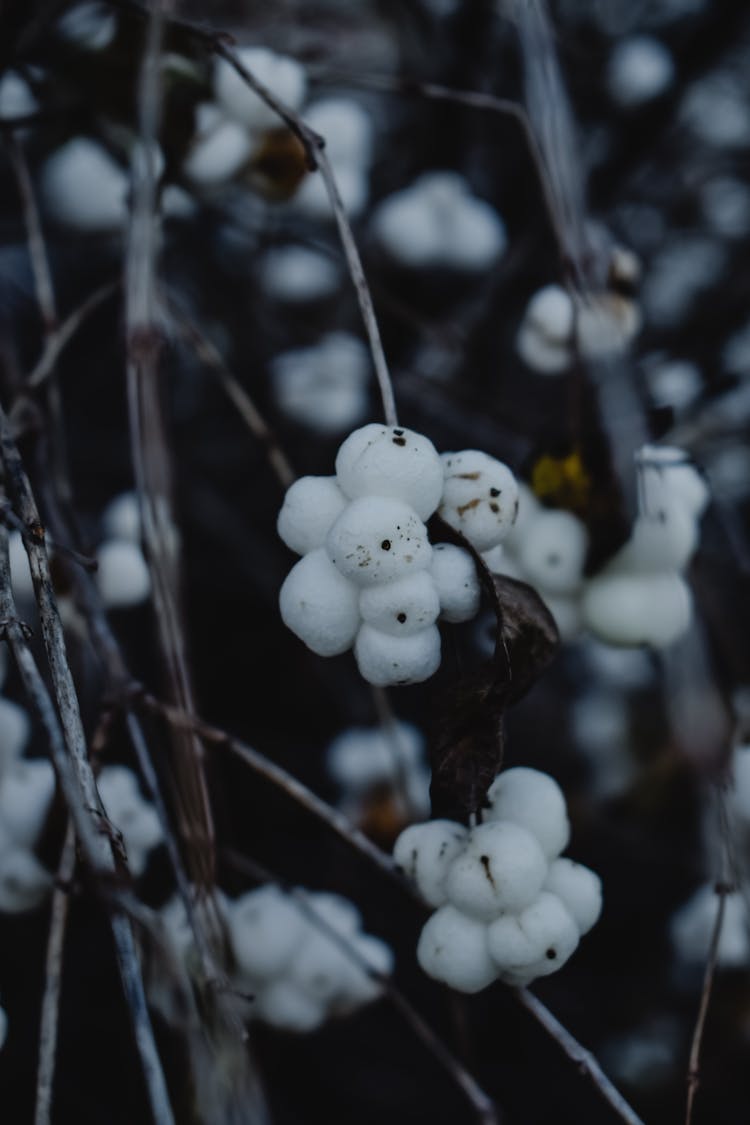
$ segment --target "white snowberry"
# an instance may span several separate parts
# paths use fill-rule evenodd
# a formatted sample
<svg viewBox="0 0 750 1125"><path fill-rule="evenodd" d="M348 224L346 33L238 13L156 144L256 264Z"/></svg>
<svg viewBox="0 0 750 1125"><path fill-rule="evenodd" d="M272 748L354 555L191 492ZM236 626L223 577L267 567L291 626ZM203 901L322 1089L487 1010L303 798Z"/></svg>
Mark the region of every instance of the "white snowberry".
<svg viewBox="0 0 750 1125"><path fill-rule="evenodd" d="M497 978L497 969L490 957L487 947L487 927L451 905L442 905L428 920L422 930L417 947L417 958L422 969L430 976L462 992L473 993L481 991Z"/></svg>
<svg viewBox="0 0 750 1125"><path fill-rule="evenodd" d="M570 594L577 590L581 582L588 544L588 534L582 522L571 513L564 511L540 510L527 529L519 550L519 562L530 583L554 594Z"/></svg>
<svg viewBox="0 0 750 1125"><path fill-rule="evenodd" d="M128 608L144 601L150 594L150 577L149 570L139 545L130 541L113 539L104 542L97 551L97 566L96 579L103 602L108 608Z"/></svg>
<svg viewBox="0 0 750 1125"><path fill-rule="evenodd" d="M107 504L102 517L102 525L107 539L127 540L134 543L139 544L141 540L141 519L138 498L135 492L129 491L116 496Z"/></svg>
<svg viewBox="0 0 750 1125"><path fill-rule="evenodd" d="M559 969L568 959L578 946L580 936L575 923L559 898L553 894L543 891L536 900L516 915L504 914L490 924L487 931L487 943L489 954L499 970L499 976L509 984L526 985L538 977L547 975Z"/></svg>
<svg viewBox="0 0 750 1125"><path fill-rule="evenodd" d="M692 617L692 601L689 587L677 573L659 573L635 575L602 573L588 582L584 590L581 606L584 624L602 640L618 645L650 645L656 648L667 647L687 631Z"/></svg>
<svg viewBox="0 0 750 1125"><path fill-rule="evenodd" d="M551 862L544 890L549 891L560 899L573 919L581 935L587 933L599 918L602 907L602 894L601 881L598 875L590 869L567 858L558 858Z"/></svg>
<svg viewBox="0 0 750 1125"><path fill-rule="evenodd" d="M488 203L472 195L467 181L457 173L437 171L423 174L410 186L388 197L380 203L373 215L373 229L378 240L392 258L410 268L441 268L471 271L477 271L488 268L504 249L506 241L505 229L501 219Z"/></svg>
<svg viewBox="0 0 750 1125"><path fill-rule="evenodd" d="M135 774L124 766L112 765L103 767L97 779L97 787L109 819L121 833L131 871L139 877L146 868L149 852L161 843L163 838L160 821L154 807L142 797Z"/></svg>
<svg viewBox="0 0 750 1125"><path fill-rule="evenodd" d="M14 761L3 775L0 785L0 828L18 847L29 848L34 846L45 822L55 790L55 775L51 763L44 759L23 759Z"/></svg>
<svg viewBox="0 0 750 1125"><path fill-rule="evenodd" d="M437 591L430 572L423 570L389 582L364 589L360 597L360 612L364 621L381 632L394 636L409 636L434 624L440 612L440 604Z"/></svg>
<svg viewBox="0 0 750 1125"><path fill-rule="evenodd" d="M262 257L260 264L260 275L265 292L276 300L292 303L303 303L330 296L338 288L340 273L337 264L324 254L306 247L291 244L271 248Z"/></svg>
<svg viewBox="0 0 750 1125"><path fill-rule="evenodd" d="M518 488L515 478L509 468L501 462L478 450L444 453L441 457L444 471L444 487L439 513L448 524L463 534L479 552L488 550L503 540L515 521L518 503Z"/></svg>
<svg viewBox="0 0 750 1125"><path fill-rule="evenodd" d="M450 864L465 849L469 831L461 824L448 820L437 819L407 827L399 836L394 846L393 853L394 862L416 886L424 900L435 908L446 903L445 878Z"/></svg>
<svg viewBox="0 0 750 1125"><path fill-rule="evenodd" d="M354 792L360 792L380 783L394 781L402 772L410 776L416 772L421 775L424 765L424 740L421 732L410 724L397 721L393 729L381 727L369 728L353 727L344 731L334 739L328 748L327 755L328 770L341 787Z"/></svg>
<svg viewBox="0 0 750 1125"><path fill-rule="evenodd" d="M429 567L432 554L426 528L414 510L402 501L377 495L372 495L353 500L333 524L326 539L326 548L331 561L343 576L359 586L370 586L396 579Z"/></svg>
<svg viewBox="0 0 750 1125"><path fill-rule="evenodd" d="M282 977L272 981L257 993L253 1007L253 1014L275 1028L296 1032L310 1032L322 1025L326 1017L326 1004L302 989L294 981Z"/></svg>
<svg viewBox="0 0 750 1125"><path fill-rule="evenodd" d="M332 332L325 335L312 347L294 349L277 355L271 363L270 371L274 392L281 408L293 421L323 434L337 434L358 422L367 411L370 366L369 353L359 338L344 332Z"/></svg>
<svg viewBox="0 0 750 1125"><path fill-rule="evenodd" d="M335 477L307 476L297 480L287 489L277 522L277 530L280 537L290 549L301 555L323 546L331 526L347 505L347 500L339 488Z"/></svg>
<svg viewBox="0 0 750 1125"><path fill-rule="evenodd" d="M183 169L187 177L195 184L206 188L215 187L231 180L249 160L253 149L253 138L242 125L233 120L221 117L205 129L198 132L184 161Z"/></svg>
<svg viewBox="0 0 750 1125"><path fill-rule="evenodd" d="M541 889L547 874L547 862L539 842L529 831L518 825L505 821L495 821L483 824L472 830L465 849L451 863L445 879L445 889L449 902L458 909L483 921L488 921L505 911L517 911L529 905L536 897Z"/></svg>
<svg viewBox="0 0 750 1125"><path fill-rule="evenodd" d="M548 285L533 295L527 307L517 337L516 348L522 360L533 370L541 374L559 374L570 366L572 356L571 347L574 323L574 305L568 293L559 285Z"/></svg>
<svg viewBox="0 0 750 1125"><path fill-rule="evenodd" d="M480 606L481 590L474 561L469 553L464 549L454 545L442 543L434 545L431 569L431 574L438 595L441 617L448 622L457 623L474 619Z"/></svg>
<svg viewBox="0 0 750 1125"><path fill-rule="evenodd" d="M253 131L263 131L284 127L280 117L248 85L243 78L226 59L217 58L214 71L214 89L217 100L226 113ZM306 90L306 78L304 70L295 60L279 55L264 47L240 47L236 52L242 64L283 103L293 110L298 110L304 101Z"/></svg>
<svg viewBox="0 0 750 1125"><path fill-rule="evenodd" d="M668 508L652 515L640 515L635 519L630 538L621 549L610 561L607 568L609 573L625 573L660 572L683 569L696 549L698 538L698 530L694 517L678 503L674 503Z"/></svg>
<svg viewBox="0 0 750 1125"><path fill-rule="evenodd" d="M4 834L0 825L0 913L18 913L36 907L51 889L52 878L29 849L19 846Z"/></svg>
<svg viewBox="0 0 750 1125"><path fill-rule="evenodd" d="M440 663L441 646L439 629L433 625L408 636L394 636L382 632L364 623L357 634L354 651L360 673L370 683L377 686L418 683L427 679L435 673Z"/></svg>
<svg viewBox="0 0 750 1125"><path fill-rule="evenodd" d="M709 952L718 906L718 899L714 886L707 884L698 888L693 895L673 916L670 927L672 943L679 958L688 963L704 965ZM721 967L746 969L750 959L750 939L748 935L745 899L740 890L725 895L724 917L717 952L718 963Z"/></svg>
<svg viewBox="0 0 750 1125"><path fill-rule="evenodd" d="M643 445L637 453L639 484L643 500L643 510L647 515L656 514L663 510L669 511L677 500L696 520L703 514L710 500L710 491L706 480L690 461L689 456L684 450L673 446Z"/></svg>
<svg viewBox="0 0 750 1125"><path fill-rule="evenodd" d="M410 505L421 519L426 519L437 509L443 488L443 472L439 455L427 437L404 428L370 424L353 432L342 444L336 456L336 473L341 490L352 499L365 496L394 498Z"/></svg>
<svg viewBox="0 0 750 1125"><path fill-rule="evenodd" d="M127 212L128 177L124 171L98 143L81 136L74 138L55 151L47 161L42 171L42 193L51 214L61 223L83 232L119 231L125 221Z"/></svg>
<svg viewBox="0 0 750 1125"><path fill-rule="evenodd" d="M558 856L568 844L570 833L565 798L556 781L548 774L526 767L516 767L502 771L486 794L491 807L483 812L484 821L509 821L522 827L534 836L548 860Z"/></svg>
<svg viewBox="0 0 750 1125"><path fill-rule="evenodd" d="M357 589L343 576L330 560L324 548L318 548L301 558L288 574L280 590L280 609L282 620L312 651L322 656L333 656L347 651L353 643L360 624Z"/></svg>

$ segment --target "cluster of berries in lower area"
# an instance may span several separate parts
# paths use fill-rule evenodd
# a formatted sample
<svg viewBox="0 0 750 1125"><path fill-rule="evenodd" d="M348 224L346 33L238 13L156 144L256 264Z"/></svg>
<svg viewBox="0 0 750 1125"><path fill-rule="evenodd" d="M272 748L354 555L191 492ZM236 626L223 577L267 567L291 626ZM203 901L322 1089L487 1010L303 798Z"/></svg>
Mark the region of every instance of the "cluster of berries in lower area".
<svg viewBox="0 0 750 1125"><path fill-rule="evenodd" d="M362 931L362 918L354 903L334 893L309 891L297 887L291 893L270 882L233 900L219 894L217 904L226 926L234 966L233 979L238 990L252 998L251 1016L280 1029L295 1032L313 1032L329 1018L346 1015L379 998L383 990L379 979L390 975L393 967L393 952L385 942ZM172 947L183 963L195 952L182 901L175 897L161 912Z"/></svg>
<svg viewBox="0 0 750 1125"><path fill-rule="evenodd" d="M470 553L449 543L431 545L425 521L436 512L481 552L500 543L515 520L518 492L514 476L504 464L477 450L439 455L428 438L404 428L370 424L351 433L337 452L335 477L303 477L289 488L278 521L278 532L287 545L303 557L288 574L280 593L280 611L285 624L313 651L325 657L343 653L353 646L359 669L366 681L378 685L407 684L427 680L440 665L440 636L436 623L439 617L450 622L467 621L477 614L481 590Z"/></svg>
<svg viewBox="0 0 750 1125"><path fill-rule="evenodd" d="M569 826L564 795L550 775L522 766L502 772L489 789L482 822L471 829L450 820L435 820L409 827L399 836L394 849L394 861L416 885L424 900L436 909L422 930L417 949L418 962L428 975L466 993L476 993L498 979L512 985L525 985L560 968L577 948L580 938L597 922L601 909L601 883L593 871L560 855L569 842Z"/></svg>

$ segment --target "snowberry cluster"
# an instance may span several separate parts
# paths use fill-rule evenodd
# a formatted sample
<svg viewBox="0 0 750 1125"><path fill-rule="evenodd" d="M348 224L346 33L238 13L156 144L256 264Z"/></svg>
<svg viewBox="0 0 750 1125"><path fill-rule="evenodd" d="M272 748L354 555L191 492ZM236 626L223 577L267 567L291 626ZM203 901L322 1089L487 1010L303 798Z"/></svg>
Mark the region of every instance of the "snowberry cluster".
<svg viewBox="0 0 750 1125"><path fill-rule="evenodd" d="M550 610L564 639L574 636L580 627L580 597L584 582L584 566L589 543L588 532L580 519L568 511L547 509L540 505L529 488L521 484L519 488L519 505L516 523L500 548L487 552L483 556L491 571L500 574L505 574L534 586Z"/></svg>
<svg viewBox="0 0 750 1125"><path fill-rule="evenodd" d="M640 512L627 542L596 576L586 579L583 572L588 546L588 534L582 522L572 513L542 508L530 490L521 485L517 522L500 549L484 555L490 569L526 581L537 589L554 616L563 639L573 637L583 625L608 645L649 645L658 649L674 642L689 628L692 612L691 593L682 573L698 544L699 519L709 500L708 486L682 450L674 447L647 445L637 452Z"/></svg>
<svg viewBox="0 0 750 1125"><path fill-rule="evenodd" d="M567 291L560 286L551 284L536 292L529 301L517 337L516 348L520 357L529 368L542 375L557 375L569 370L577 352L588 360L600 360L623 351L639 331L641 324L641 314L638 306L632 298L613 292L604 292L577 306ZM637 259L627 251L619 250L614 264L628 281L635 281L640 273Z"/></svg>
<svg viewBox="0 0 750 1125"><path fill-rule="evenodd" d="M337 452L335 477L304 477L289 488L278 519L278 532L286 544L303 557L289 573L280 592L280 610L285 624L316 653L330 657L353 647L361 675L373 685L417 683L430 677L440 664L440 636L436 623L439 616L452 623L471 619L479 609L480 589L472 559L466 551L449 544L431 545L424 522L436 511L481 551L500 542L512 526L517 506L517 483L507 466L475 450L439 455L428 438L406 429L373 423L351 433Z"/></svg>
<svg viewBox="0 0 750 1125"><path fill-rule="evenodd" d="M367 967L379 974L389 974L394 960L389 945L362 931L362 919L356 907L348 900L332 893L301 891L292 896L271 883L228 903L227 919L231 945L241 983L254 994L253 1015L275 1027L301 1032L314 1030L329 1017L346 1014L376 999L381 991L377 981L368 974Z"/></svg>
<svg viewBox="0 0 750 1125"><path fill-rule="evenodd" d="M709 501L708 486L682 450L671 447L645 446L639 452L640 513L635 522L630 539L602 571L588 582L581 601L582 618L587 627L603 640L620 645L648 644L657 648L667 646L684 634L689 627L692 615L692 599L689 587L682 574L697 546L699 534L699 520Z"/></svg>
<svg viewBox="0 0 750 1125"><path fill-rule="evenodd" d="M372 224L376 239L395 262L412 269L429 269L438 268L471 272L488 269L505 249L506 237L504 224L490 204L472 194L470 184L458 173L445 171L432 171L422 175L410 186L384 199L373 213Z"/></svg>
<svg viewBox="0 0 750 1125"><path fill-rule="evenodd" d="M460 991L476 993L498 978L511 985L524 985L561 967L576 949L580 939L597 921L601 908L601 883L593 871L560 855L569 841L569 827L564 796L551 776L522 766L501 773L488 791L489 808L484 811L482 823L470 829L446 819L408 827L396 842L393 855L398 866L414 881L424 900L437 909L422 929L416 954L424 972Z"/></svg>

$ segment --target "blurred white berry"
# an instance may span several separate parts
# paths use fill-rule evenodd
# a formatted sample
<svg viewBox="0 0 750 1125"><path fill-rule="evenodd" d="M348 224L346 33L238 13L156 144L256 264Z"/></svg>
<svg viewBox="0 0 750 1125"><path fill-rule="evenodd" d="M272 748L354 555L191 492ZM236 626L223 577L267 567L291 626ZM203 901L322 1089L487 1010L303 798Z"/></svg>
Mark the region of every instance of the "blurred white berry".
<svg viewBox="0 0 750 1125"><path fill-rule="evenodd" d="M330 560L324 548L319 548L306 555L296 563L285 579L280 592L280 610L283 621L312 651L322 656L333 656L347 651L353 643L360 624L357 588L344 577Z"/></svg>
<svg viewBox="0 0 750 1125"><path fill-rule="evenodd" d="M489 788L487 795L490 807L482 812L485 822L498 821L508 821L521 826L535 837L547 858L551 860L560 854L569 843L570 829L567 815L565 798L557 782L548 774L526 767L515 767L502 771Z"/></svg>
<svg viewBox="0 0 750 1125"><path fill-rule="evenodd" d="M440 664L441 647L439 630L433 625L408 636L394 636L382 632L364 623L357 634L354 651L360 673L368 682L377 686L399 685L423 682L436 672Z"/></svg>
<svg viewBox="0 0 750 1125"><path fill-rule="evenodd" d="M490 957L487 947L487 929L486 925L466 915L448 903L440 907L428 920L422 930L417 947L417 959L425 973L459 991L473 993L481 991L497 978L497 968Z"/></svg>
<svg viewBox="0 0 750 1125"><path fill-rule="evenodd" d="M330 528L347 505L347 500L339 488L335 477L306 476L298 479L287 489L277 522L277 530L280 537L289 548L298 554L303 555L324 545Z"/></svg>

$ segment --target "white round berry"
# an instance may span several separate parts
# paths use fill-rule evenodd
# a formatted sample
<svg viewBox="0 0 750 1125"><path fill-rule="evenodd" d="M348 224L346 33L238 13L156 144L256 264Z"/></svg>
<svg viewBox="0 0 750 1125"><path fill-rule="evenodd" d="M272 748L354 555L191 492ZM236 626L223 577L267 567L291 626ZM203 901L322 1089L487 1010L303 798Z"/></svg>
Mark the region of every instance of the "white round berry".
<svg viewBox="0 0 750 1125"><path fill-rule="evenodd" d="M268 884L244 894L234 901L229 901L227 919L230 942L238 968L242 974L254 981L264 981L284 973L298 946L302 944L307 932L302 916L295 901L276 885Z"/></svg>
<svg viewBox="0 0 750 1125"><path fill-rule="evenodd" d="M444 884L448 868L453 861L465 848L469 831L461 824L449 820L439 819L407 827L399 836L395 843L393 853L394 862L416 886L424 900L434 907L442 906L447 900Z"/></svg>
<svg viewBox="0 0 750 1125"><path fill-rule="evenodd" d="M578 348L582 356L588 360L598 361L622 353L641 328L642 316L639 307L633 300L615 293L603 293L578 305L576 321L576 336Z"/></svg>
<svg viewBox="0 0 750 1125"><path fill-rule="evenodd" d="M370 586L380 583L386 583L429 567L432 554L426 527L414 511L402 501L376 496L368 496L352 501L333 524L326 539L326 548L330 559L342 575L359 586Z"/></svg>
<svg viewBox="0 0 750 1125"><path fill-rule="evenodd" d="M255 998L252 1014L275 1028L298 1033L310 1032L322 1025L326 1017L325 1004L300 988L294 981L282 977L271 981L259 990Z"/></svg>
<svg viewBox="0 0 750 1125"><path fill-rule="evenodd" d="M604 573L589 581L585 587L581 604L583 623L597 636L608 643L627 646L648 645L658 648L669 646L687 631L692 617L692 600L689 587L679 575L670 573L662 574L612 574Z"/></svg>
<svg viewBox="0 0 750 1125"><path fill-rule="evenodd" d="M306 555L295 564L282 585L279 604L282 620L312 651L322 656L334 656L346 651L353 645L360 623L357 589L332 564L324 548L319 548Z"/></svg>
<svg viewBox="0 0 750 1125"><path fill-rule="evenodd" d="M458 623L470 620L475 617L479 609L481 594L481 589L474 561L469 553L464 549L454 545L442 543L434 546L431 568L432 577L438 595L441 615L444 620L453 623Z"/></svg>
<svg viewBox="0 0 750 1125"><path fill-rule="evenodd" d="M525 321L546 343L568 346L571 342L574 323L574 308L571 296L560 286L552 284L544 287L533 295L528 304L525 315Z"/></svg>
<svg viewBox="0 0 750 1125"><path fill-rule="evenodd" d="M521 324L516 339L516 350L520 358L531 370L543 375L557 375L567 370L572 362L572 352L569 344L547 339L536 327L524 320Z"/></svg>
<svg viewBox="0 0 750 1125"><path fill-rule="evenodd" d="M17 845L0 831L0 913L17 913L31 909L38 905L52 887L52 877L42 866L31 851Z"/></svg>
<svg viewBox="0 0 750 1125"><path fill-rule="evenodd" d="M601 913L602 905L602 887L600 877L590 869L567 858L558 858L551 863L544 890L550 891L559 898L573 919L581 935L587 933L597 921Z"/></svg>
<svg viewBox="0 0 750 1125"><path fill-rule="evenodd" d="M659 572L683 569L696 549L698 538L698 531L695 518L678 503L672 503L670 508L653 515L643 515L636 517L630 538L608 565L608 572L628 573Z"/></svg>
<svg viewBox="0 0 750 1125"><path fill-rule="evenodd" d="M341 276L336 263L322 253L307 247L290 244L271 248L263 255L260 265L261 280L265 292L276 300L294 303L302 303L330 296L336 291Z"/></svg>
<svg viewBox="0 0 750 1125"><path fill-rule="evenodd" d="M360 673L369 683L378 686L399 685L423 682L436 672L440 664L441 648L439 631L436 626L431 626L409 636L393 636L381 632L364 623L357 634L354 651Z"/></svg>
<svg viewBox="0 0 750 1125"><path fill-rule="evenodd" d="M323 434L338 434L357 422L367 411L370 364L369 353L360 339L346 332L332 332L325 335L312 347L294 349L277 355L271 363L270 371L274 392L281 408L294 422Z"/></svg>
<svg viewBox="0 0 750 1125"><path fill-rule="evenodd" d="M540 510L524 535L519 552L519 563L529 583L553 594L569 594L575 592L580 585L588 546L588 534L582 522L570 512Z"/></svg>
<svg viewBox="0 0 750 1125"><path fill-rule="evenodd" d="M430 572L422 570L393 581L364 589L360 597L360 613L365 622L381 632L396 636L409 636L433 624L440 613L440 604L437 591Z"/></svg>
<svg viewBox="0 0 750 1125"><path fill-rule="evenodd" d="M293 199L294 208L307 217L319 221L334 221L335 216L326 184L321 174L317 171L307 175L302 181ZM369 179L366 169L345 164L334 168L337 189L346 214L351 217L358 217L366 207L369 197Z"/></svg>
<svg viewBox="0 0 750 1125"><path fill-rule="evenodd" d="M316 917L322 919L325 924L342 936L351 936L361 929L362 917L357 907L349 900L343 896L330 892L315 892L305 891L304 896Z"/></svg>
<svg viewBox="0 0 750 1125"><path fill-rule="evenodd" d="M99 548L96 555L97 563L96 580L102 600L108 608L127 608L139 604L148 598L151 587L149 570L139 545L126 540L113 539L104 542Z"/></svg>
<svg viewBox="0 0 750 1125"><path fill-rule="evenodd" d="M707 884L697 889L693 896L674 914L670 925L672 943L679 958L685 962L704 965L708 956L718 908L718 897L713 885ZM723 967L746 969L750 956L750 939L748 935L746 907L743 892L736 891L726 895L723 920L717 955L718 964Z"/></svg>
<svg viewBox="0 0 750 1125"><path fill-rule="evenodd" d="M340 786L348 791L361 792L377 784L392 783L403 773L409 776L422 770L424 763L424 738L418 729L407 723L396 721L393 727L360 728L355 726L344 731L328 746L327 757L328 770Z"/></svg>
<svg viewBox="0 0 750 1125"><path fill-rule="evenodd" d="M333 1003L345 989L347 974L347 956L338 944L320 928L309 922L305 939L296 952L290 963L286 979L292 982L303 992L327 1007Z"/></svg>
<svg viewBox="0 0 750 1125"><path fill-rule="evenodd" d="M217 58L214 70L214 89L217 100L225 111L251 130L260 131L283 128L283 121L248 85L243 78L226 59ZM283 103L293 110L298 110L304 101L306 90L306 78L304 70L295 60L279 55L264 47L242 47L235 50L242 64Z"/></svg>
<svg viewBox="0 0 750 1125"><path fill-rule="evenodd" d="M607 81L610 92L615 101L627 108L638 106L658 96L670 86L674 77L674 65L671 53L661 41L649 35L635 35L620 40L615 46L610 57L607 70Z"/></svg>
<svg viewBox="0 0 750 1125"><path fill-rule="evenodd" d="M501 462L477 449L446 453L441 456L444 472L444 487L439 513L448 524L463 534L479 552L488 550L504 539L514 522L518 505L518 488L515 478L509 468Z"/></svg>
<svg viewBox="0 0 750 1125"><path fill-rule="evenodd" d="M702 515L710 501L710 491L706 480L691 462L687 453L678 447L669 446L643 445L637 455L640 488L643 501L643 510L648 515L657 515L663 511L670 512L677 500L696 520Z"/></svg>
<svg viewBox="0 0 750 1125"><path fill-rule="evenodd" d="M107 504L102 517L102 524L106 538L127 540L140 545L141 537L141 522L140 511L137 494L131 491L120 494L114 498Z"/></svg>
<svg viewBox="0 0 750 1125"><path fill-rule="evenodd" d="M4 773L0 787L0 830L16 845L23 848L33 848L45 822L55 790L55 775L51 763L45 759L16 759Z"/></svg>
<svg viewBox="0 0 750 1125"><path fill-rule="evenodd" d="M417 947L417 959L424 972L431 977L440 981L461 992L474 993L481 991L497 978L497 970L488 953L486 940L487 926L462 913L451 905L442 905L428 920L422 930Z"/></svg>
<svg viewBox="0 0 750 1125"><path fill-rule="evenodd" d="M118 765L104 766L97 779L97 787L108 817L114 826L122 835L129 866L135 876L140 876L146 868L149 852L162 842L163 835L158 815L153 806L142 797L135 774L126 767Z"/></svg>
<svg viewBox="0 0 750 1125"><path fill-rule="evenodd" d="M7 70L0 79L0 121L34 114L38 108L38 103L29 86L22 76L15 71Z"/></svg>
<svg viewBox="0 0 750 1125"><path fill-rule="evenodd" d="M79 135L55 151L46 162L42 171L42 193L51 213L57 221L82 232L117 231L124 225L127 211L128 178L125 172L100 144Z"/></svg>
<svg viewBox="0 0 750 1125"><path fill-rule="evenodd" d="M222 119L213 124L210 129L198 134L195 138L185 159L183 169L187 177L195 184L206 188L218 186L231 180L249 161L253 148L253 138L243 126L232 120Z"/></svg>
<svg viewBox="0 0 750 1125"><path fill-rule="evenodd" d="M530 904L540 891L547 874L547 862L538 840L523 827L506 821L495 821L480 825L472 830L464 850L451 864L445 879L445 889L449 902L458 909L483 921L488 921L504 911L517 911Z"/></svg>
<svg viewBox="0 0 750 1125"><path fill-rule="evenodd" d="M347 505L347 501L337 484L335 477L305 476L296 481L287 489L277 522L277 530L280 537L290 549L301 555L323 546L330 528Z"/></svg>
<svg viewBox="0 0 750 1125"><path fill-rule="evenodd" d="M367 496L391 497L410 505L421 519L426 519L437 509L443 488L443 473L439 455L428 438L409 429L370 424L349 434L336 455L336 473L341 490L352 499Z"/></svg>
<svg viewBox="0 0 750 1125"><path fill-rule="evenodd" d="M308 126L324 137L326 144L326 153L337 169L345 167L364 168L368 166L372 157L373 134L372 120L369 114L359 103L348 97L327 97L311 104L305 110L305 119Z"/></svg>
<svg viewBox="0 0 750 1125"><path fill-rule="evenodd" d="M568 844L570 831L564 795L556 781L548 774L526 767L515 767L503 771L492 784L486 795L491 807L483 812L484 821L508 821L521 826L535 836L548 860L558 856Z"/></svg>
<svg viewBox="0 0 750 1125"><path fill-rule="evenodd" d="M536 900L517 915L504 914L490 924L487 931L487 944L490 955L498 969L500 978L512 985L526 985L538 977L548 975L560 968L577 948L579 941L579 933L573 920L560 899L552 893L542 891Z"/></svg>

